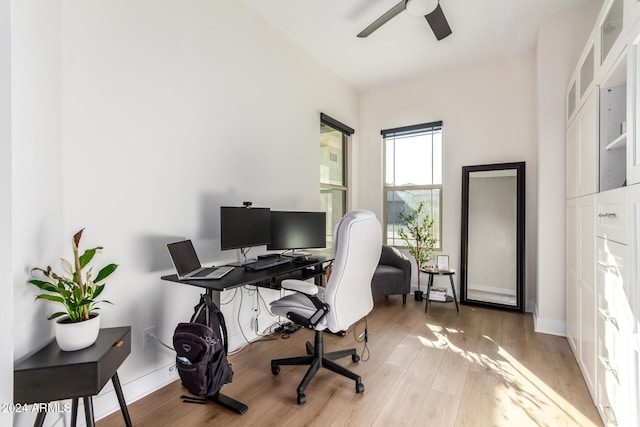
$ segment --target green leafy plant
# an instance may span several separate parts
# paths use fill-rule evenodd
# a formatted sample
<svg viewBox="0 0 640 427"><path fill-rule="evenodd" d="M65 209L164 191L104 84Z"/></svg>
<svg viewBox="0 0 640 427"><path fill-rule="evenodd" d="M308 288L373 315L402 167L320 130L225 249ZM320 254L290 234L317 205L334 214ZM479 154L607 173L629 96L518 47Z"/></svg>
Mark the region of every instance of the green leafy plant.
<svg viewBox="0 0 640 427"><path fill-rule="evenodd" d="M78 322L89 320L89 313L99 309L95 306L100 303L113 304L105 300L98 301L97 297L103 292L105 285L104 280L116 270L117 264L109 264L101 269L94 278L92 274L92 266L89 265L97 252L104 248L96 247L85 251L80 255L79 246L84 228L75 234L72 239L73 259L73 264L61 257L61 267L65 274L57 275L49 265L46 269L38 268L33 268L31 274L35 278L27 282L46 292L36 296L36 298L62 304L66 311L59 311L50 315L47 319L53 319L67 314L70 322ZM87 268L86 272L82 271Z"/></svg>
<svg viewBox="0 0 640 427"><path fill-rule="evenodd" d="M401 228L399 232L400 236L407 246L410 254L415 259L418 270L418 278L417 283L420 292L420 270L423 265L433 257L436 239L433 233L433 221L425 211L426 207L425 201L421 201L416 210L410 211L404 211L400 213L400 217L406 228Z"/></svg>

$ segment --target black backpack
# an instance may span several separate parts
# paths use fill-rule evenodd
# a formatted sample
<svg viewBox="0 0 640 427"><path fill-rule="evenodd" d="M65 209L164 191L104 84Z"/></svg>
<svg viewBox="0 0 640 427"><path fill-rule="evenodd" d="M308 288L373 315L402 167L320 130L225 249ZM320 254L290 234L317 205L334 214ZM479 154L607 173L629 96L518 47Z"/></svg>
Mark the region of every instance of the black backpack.
<svg viewBox="0 0 640 427"><path fill-rule="evenodd" d="M232 381L233 372L227 358L227 352L228 348L226 327L223 315L217 306L208 295L203 294L198 305L194 306L194 313L189 323L181 323L176 327L173 337L173 342L176 353L176 364L182 384L191 394L199 396L215 396L223 385Z"/></svg>

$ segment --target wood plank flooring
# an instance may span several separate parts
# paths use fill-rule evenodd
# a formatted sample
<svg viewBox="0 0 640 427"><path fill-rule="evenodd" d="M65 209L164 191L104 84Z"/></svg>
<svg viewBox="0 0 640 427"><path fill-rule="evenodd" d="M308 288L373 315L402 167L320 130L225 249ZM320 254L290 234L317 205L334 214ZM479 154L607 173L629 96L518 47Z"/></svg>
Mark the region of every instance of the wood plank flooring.
<svg viewBox="0 0 640 427"><path fill-rule="evenodd" d="M366 391L356 395L354 382L323 369L318 372L306 391L307 403L299 406L296 401L296 388L307 367L283 366L279 375L273 376L270 369L270 359L302 355L305 351L304 341L313 341L313 331L300 330L287 339L256 342L230 357L235 374L233 382L222 389L224 393L249 405L249 410L242 416L210 403L204 405L181 403L180 396L186 392L177 381L130 405L129 410L135 426L342 426L598 426L602 425L566 339L534 332L532 316L465 306L457 313L453 304L431 304L428 315L424 313L424 305L409 298L404 307L399 295L376 300L376 307L368 317L370 359L354 365L349 357L338 362L361 374ZM352 331L345 337L324 334L326 351L355 346L360 354L362 344L356 343ZM97 422L98 427L123 426L121 414L117 412ZM358 324L357 331L362 331L364 324Z"/></svg>

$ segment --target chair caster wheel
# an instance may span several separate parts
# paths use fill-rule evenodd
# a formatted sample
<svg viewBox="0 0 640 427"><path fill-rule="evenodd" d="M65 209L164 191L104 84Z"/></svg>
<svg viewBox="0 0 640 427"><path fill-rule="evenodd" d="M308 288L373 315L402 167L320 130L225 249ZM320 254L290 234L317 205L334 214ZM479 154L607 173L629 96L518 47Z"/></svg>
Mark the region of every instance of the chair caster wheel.
<svg viewBox="0 0 640 427"><path fill-rule="evenodd" d="M356 363L360 361L360 356L357 354L353 354L352 356L352 360L355 364Z"/></svg>
<svg viewBox="0 0 640 427"><path fill-rule="evenodd" d="M365 388L362 382L358 381L355 386L356 392L357 393L363 393L365 390Z"/></svg>
<svg viewBox="0 0 640 427"><path fill-rule="evenodd" d="M303 394L299 394L297 398L297 401L299 405L305 404L306 402L306 396Z"/></svg>
<svg viewBox="0 0 640 427"><path fill-rule="evenodd" d="M312 355L314 353L314 349L313 345L309 342L307 340L306 345L306 351L308 355Z"/></svg>
<svg viewBox="0 0 640 427"><path fill-rule="evenodd" d="M273 375L278 375L280 371L280 366L276 365L272 365L271 367L271 371Z"/></svg>

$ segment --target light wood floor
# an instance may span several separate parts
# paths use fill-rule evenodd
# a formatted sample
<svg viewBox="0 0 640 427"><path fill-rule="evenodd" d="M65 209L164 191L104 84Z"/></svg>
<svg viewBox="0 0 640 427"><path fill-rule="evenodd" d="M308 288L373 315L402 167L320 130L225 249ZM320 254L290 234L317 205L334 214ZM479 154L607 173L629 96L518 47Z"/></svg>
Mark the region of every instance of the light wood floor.
<svg viewBox="0 0 640 427"><path fill-rule="evenodd" d="M399 296L376 300L376 307L369 317L369 344L371 358L354 365L348 357L339 362L362 375L366 391L356 395L354 383L322 368L306 390L307 404L297 405L295 390L307 367L283 366L279 376L271 375L270 359L304 354L304 341L313 339L312 331L300 330L289 338L254 343L230 358L235 374L233 382L222 389L224 393L247 404L250 409L243 415L238 415L211 403L205 405L182 403L179 396L186 393L177 381L130 405L129 409L134 426L371 426L550 426L602 426L566 339L533 332L532 316L464 306L456 313L454 304L431 304L428 315L424 313L424 305L409 298L405 307ZM354 347L355 341L351 333L343 338L326 334L325 350ZM118 412L96 423L100 427L123 426L122 415ZM356 344L359 353L363 344Z"/></svg>

